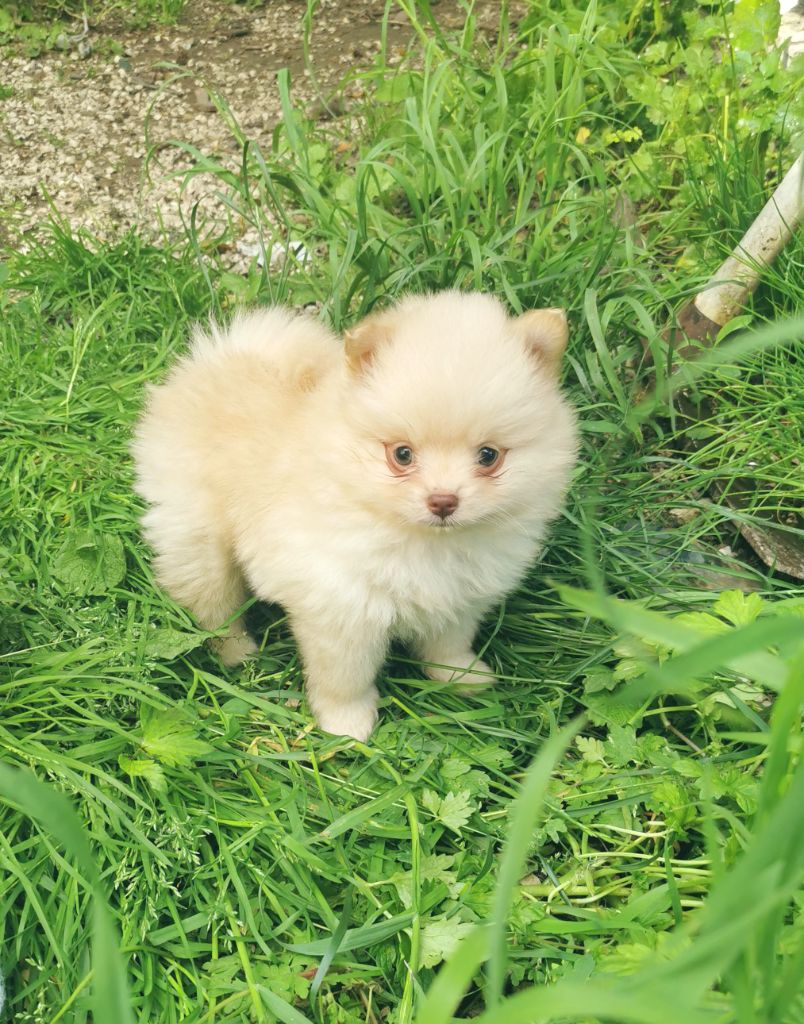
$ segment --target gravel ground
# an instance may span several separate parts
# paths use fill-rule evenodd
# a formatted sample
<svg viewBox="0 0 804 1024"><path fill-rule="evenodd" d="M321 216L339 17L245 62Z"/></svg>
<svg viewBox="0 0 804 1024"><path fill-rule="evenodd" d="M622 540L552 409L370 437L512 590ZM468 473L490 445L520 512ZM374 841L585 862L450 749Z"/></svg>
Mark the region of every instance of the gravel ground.
<svg viewBox="0 0 804 1024"><path fill-rule="evenodd" d="M176 26L153 26L141 31L117 31L106 23L84 32L78 24L64 51L49 51L36 58L3 55L0 71L0 109L0 248L22 246L38 232L50 204L75 227L83 226L103 237L135 225L147 234L163 225L169 232L178 231L192 204L203 198L206 217L226 216L222 205L212 198L216 183L209 177L195 177L182 193L180 181L171 176L187 165L187 156L167 143L178 138L236 166L239 147L210 99L208 89L219 90L250 137L266 145L280 114L276 74L282 67L291 70L294 100L315 116L330 116L324 102L346 74L369 67L379 50L383 0L323 0L318 7L312 41L313 79L304 62L302 20L306 7L304 0L286 0L252 10L216 0L190 0ZM401 52L412 32L401 15L393 19L388 38L392 49ZM349 135L349 101L362 93L359 81L351 82L337 108ZM462 22L457 2L443 2L438 9L441 23L457 25ZM487 25L497 22L494 2L480 6ZM146 166L146 152L152 147L153 156Z"/></svg>

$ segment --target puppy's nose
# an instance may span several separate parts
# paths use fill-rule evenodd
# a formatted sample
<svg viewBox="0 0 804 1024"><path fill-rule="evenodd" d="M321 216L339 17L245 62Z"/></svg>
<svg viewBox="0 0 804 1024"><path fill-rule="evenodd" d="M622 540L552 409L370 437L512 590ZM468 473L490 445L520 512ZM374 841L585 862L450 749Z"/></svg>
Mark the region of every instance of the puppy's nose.
<svg viewBox="0 0 804 1024"><path fill-rule="evenodd" d="M443 520L447 518L454 513L458 506L459 500L456 494L446 493L437 493L429 495L427 499L427 507L433 514L438 516Z"/></svg>

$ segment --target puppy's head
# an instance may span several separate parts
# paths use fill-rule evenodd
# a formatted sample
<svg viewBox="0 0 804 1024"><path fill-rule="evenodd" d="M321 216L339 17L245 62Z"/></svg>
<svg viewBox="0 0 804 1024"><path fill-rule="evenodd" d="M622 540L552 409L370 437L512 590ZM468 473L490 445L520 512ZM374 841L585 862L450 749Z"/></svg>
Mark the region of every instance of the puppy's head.
<svg viewBox="0 0 804 1024"><path fill-rule="evenodd" d="M350 428L354 478L362 503L385 518L420 528L466 527L482 522L547 521L556 514L575 457L576 437L573 413L560 394L557 371L567 340L567 320L562 310L544 308L510 319L500 303L487 295L450 291L422 297L408 297L388 311L367 317L345 336L344 412Z"/></svg>

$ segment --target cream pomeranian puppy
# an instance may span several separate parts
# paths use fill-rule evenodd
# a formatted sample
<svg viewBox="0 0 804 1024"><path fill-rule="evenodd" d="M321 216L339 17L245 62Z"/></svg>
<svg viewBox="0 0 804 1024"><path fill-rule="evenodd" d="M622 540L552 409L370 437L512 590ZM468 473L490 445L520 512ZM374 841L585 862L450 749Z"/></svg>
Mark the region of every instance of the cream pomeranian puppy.
<svg viewBox="0 0 804 1024"><path fill-rule="evenodd" d="M285 608L302 657L308 700L320 728L365 740L376 722L378 697L375 681L393 637L408 642L432 679L473 684L493 682L493 675L471 650L478 623L521 579L538 554L548 524L557 516L576 456L575 416L558 388L558 367L567 339L567 319L560 309L540 309L511 319L497 300L484 294L448 292L405 298L387 311L370 315L346 334L343 344L316 320L278 308L239 314L228 328L196 328L190 351L151 392L134 441L139 493L152 505L143 520L160 584L207 629L224 629L216 644L223 662L233 666L258 651L238 613L250 591Z"/></svg>

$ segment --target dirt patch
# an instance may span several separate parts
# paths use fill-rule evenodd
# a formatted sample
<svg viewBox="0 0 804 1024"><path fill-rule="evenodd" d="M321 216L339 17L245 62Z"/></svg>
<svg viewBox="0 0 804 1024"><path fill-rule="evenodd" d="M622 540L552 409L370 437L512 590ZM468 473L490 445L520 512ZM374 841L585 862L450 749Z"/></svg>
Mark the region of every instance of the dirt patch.
<svg viewBox="0 0 804 1024"><path fill-rule="evenodd" d="M51 206L71 223L106 237L133 226L144 232L179 231L193 204L203 200L205 216L225 218L225 207L213 197L218 184L209 177L194 178L183 193L177 176L189 158L169 142L179 139L235 167L239 146L211 100L209 90L219 90L249 137L266 146L281 114L276 72L289 68L295 101L315 117L343 117L345 134L349 132L349 106L363 92L358 79L347 85L335 107L327 102L345 75L370 67L379 49L384 2L375 0L339 0L318 5L311 40L311 64L306 67L303 36L304 0L285 0L255 10L213 0L188 3L180 23L127 32L109 23L91 27L79 44L32 59L19 56L5 57L0 68L0 134L0 246L20 246L38 232ZM413 32L402 14L391 18L388 37L390 51L402 54ZM444 28L461 25L463 16L457 3L444 0L435 9ZM499 4L481 4L481 22L491 31L496 24ZM145 168L149 147L155 154Z"/></svg>

